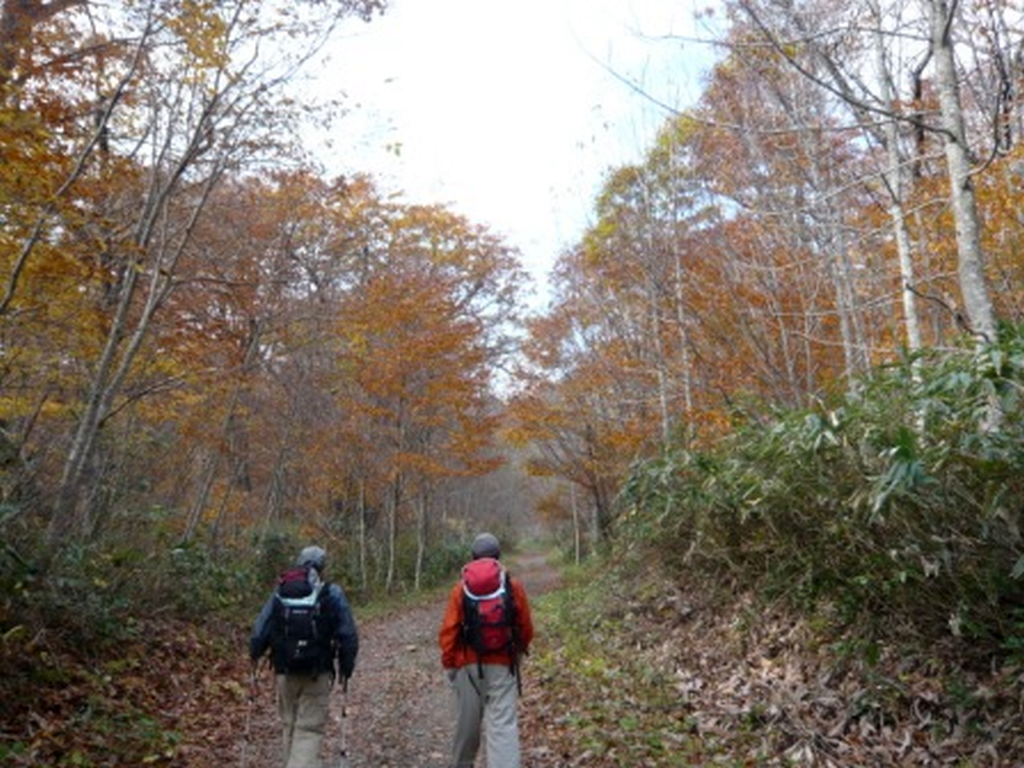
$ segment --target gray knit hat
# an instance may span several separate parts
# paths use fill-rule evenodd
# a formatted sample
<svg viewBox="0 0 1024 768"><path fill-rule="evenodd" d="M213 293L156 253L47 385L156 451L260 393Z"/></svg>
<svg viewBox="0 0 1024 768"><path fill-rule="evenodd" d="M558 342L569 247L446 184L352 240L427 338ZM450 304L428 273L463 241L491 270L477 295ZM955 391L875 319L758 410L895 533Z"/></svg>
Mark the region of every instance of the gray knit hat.
<svg viewBox="0 0 1024 768"><path fill-rule="evenodd" d="M471 550L471 554L474 560L487 557L496 559L500 558L500 547L498 539L492 534L488 533L481 533L474 540Z"/></svg>
<svg viewBox="0 0 1024 768"><path fill-rule="evenodd" d="M295 561L296 566L301 567L313 567L319 572L323 571L326 561L326 553L324 549L318 546L307 546L301 550Z"/></svg>

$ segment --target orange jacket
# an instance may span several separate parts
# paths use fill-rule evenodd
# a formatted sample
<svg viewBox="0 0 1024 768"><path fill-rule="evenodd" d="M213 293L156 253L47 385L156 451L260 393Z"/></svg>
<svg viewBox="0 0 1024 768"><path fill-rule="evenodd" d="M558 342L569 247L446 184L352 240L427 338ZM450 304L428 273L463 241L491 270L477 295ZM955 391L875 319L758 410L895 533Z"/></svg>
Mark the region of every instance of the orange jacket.
<svg viewBox="0 0 1024 768"><path fill-rule="evenodd" d="M442 665L445 669L459 668L478 661L476 653L462 642L461 627L463 620L463 591L462 582L458 581L451 590L439 634ZM516 635L518 641L517 650L520 655L527 653L533 638L534 631L528 598L525 589L519 580L509 577L515 607ZM513 661L506 651L492 654L485 654L479 661L489 664L509 664Z"/></svg>

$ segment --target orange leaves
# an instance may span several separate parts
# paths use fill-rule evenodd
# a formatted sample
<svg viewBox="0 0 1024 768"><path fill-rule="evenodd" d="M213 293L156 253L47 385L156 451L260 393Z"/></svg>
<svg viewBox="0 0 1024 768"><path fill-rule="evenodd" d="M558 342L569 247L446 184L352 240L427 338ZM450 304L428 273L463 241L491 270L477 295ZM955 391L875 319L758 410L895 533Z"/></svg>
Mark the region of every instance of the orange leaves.
<svg viewBox="0 0 1024 768"><path fill-rule="evenodd" d="M205 504L219 512L212 516L193 511L193 520L216 527L226 519L247 525L254 520L250 493L281 482L289 504L276 515L305 522L335 510L389 504L405 507L406 493L428 488L442 478L487 472L496 465L488 451L497 422L488 402L491 368L501 356L500 325L512 319L518 268L513 252L493 236L440 207L408 206L382 196L367 177L352 177L328 183L309 172L299 172L228 185L211 198L220 215L201 223L198 232L206 249L190 252L178 269L188 290L174 292L167 307L184 322L164 339L191 366L212 372L177 418L198 443L196 454L208 468Z"/></svg>
<svg viewBox="0 0 1024 768"><path fill-rule="evenodd" d="M388 229L376 232L375 239L387 251L387 262L376 259L372 251L367 255L366 274L357 287L346 295L336 315L340 370L351 372L354 388L341 388L340 409L354 417L361 413L391 436L384 442L403 446L404 463L438 476L472 458L485 442L489 420L483 407L488 384L487 364L494 361L496 351L489 346L488 337L496 320L487 313L516 273L507 253L483 233L468 228L465 222L438 208L386 209L379 218L389 221ZM444 457L411 461L408 449L415 445L424 459L429 455Z"/></svg>

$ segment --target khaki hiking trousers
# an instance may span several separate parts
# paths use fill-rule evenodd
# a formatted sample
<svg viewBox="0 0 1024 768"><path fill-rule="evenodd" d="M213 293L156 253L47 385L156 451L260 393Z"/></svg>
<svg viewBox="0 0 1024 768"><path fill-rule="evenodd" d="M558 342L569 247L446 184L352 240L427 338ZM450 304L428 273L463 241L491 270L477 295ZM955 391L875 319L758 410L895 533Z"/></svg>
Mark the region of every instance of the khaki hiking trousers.
<svg viewBox="0 0 1024 768"><path fill-rule="evenodd" d="M332 686L332 677L328 672L315 675L277 674L277 702L283 728L283 765L287 768L320 768L320 751L326 729L329 707L329 697Z"/></svg>
<svg viewBox="0 0 1024 768"><path fill-rule="evenodd" d="M457 721L453 744L453 765L457 768L472 768L481 742L485 744L488 768L520 768L520 748L517 715L518 693L516 679L508 665L496 664L484 664L480 676L480 667L474 662L459 669L452 683L455 696Z"/></svg>

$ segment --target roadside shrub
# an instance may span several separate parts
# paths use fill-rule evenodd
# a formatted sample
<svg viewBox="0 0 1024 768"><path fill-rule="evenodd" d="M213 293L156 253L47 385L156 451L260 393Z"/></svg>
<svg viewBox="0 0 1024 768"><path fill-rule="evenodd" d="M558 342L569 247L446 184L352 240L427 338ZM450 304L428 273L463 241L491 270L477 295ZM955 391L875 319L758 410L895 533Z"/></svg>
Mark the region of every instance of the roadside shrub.
<svg viewBox="0 0 1024 768"><path fill-rule="evenodd" d="M740 579L806 609L828 607L838 621L868 635L911 630L924 640L953 635L981 653L1023 648L1020 617L1011 611L1024 599L1024 549L1019 528L1024 498L1024 436L1020 400L1024 376L1024 345L1018 331L1010 328L1001 343L980 351L933 352L876 370L851 393L800 411L771 413L771 419L747 422L713 449L694 453L669 446L658 460L638 466L624 489L623 535L656 543L668 562Z"/></svg>
<svg viewBox="0 0 1024 768"><path fill-rule="evenodd" d="M423 578L424 586L434 586L450 582L459 572L460 567L465 563L467 557L465 542L457 539L450 539L431 547L426 556L423 568Z"/></svg>
<svg viewBox="0 0 1024 768"><path fill-rule="evenodd" d="M5 557L0 573L4 594L0 616L0 633L17 632L32 636L44 629L47 636L63 636L72 646L99 648L137 632L144 619L177 619L195 623L220 622L250 615L252 600L264 598L250 553L212 547L202 542L173 546L121 539L110 534L95 541L69 542L44 563L24 555ZM19 552L44 551L21 540Z"/></svg>

